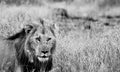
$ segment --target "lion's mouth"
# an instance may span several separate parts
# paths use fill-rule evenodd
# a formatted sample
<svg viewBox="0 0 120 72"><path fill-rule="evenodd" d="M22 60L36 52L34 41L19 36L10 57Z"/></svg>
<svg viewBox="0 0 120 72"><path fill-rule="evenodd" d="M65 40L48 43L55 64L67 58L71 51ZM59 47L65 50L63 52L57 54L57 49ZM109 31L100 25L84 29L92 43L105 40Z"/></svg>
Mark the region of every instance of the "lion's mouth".
<svg viewBox="0 0 120 72"><path fill-rule="evenodd" d="M47 61L49 58L49 56L44 56L46 55L42 56L37 56L38 60L41 61Z"/></svg>

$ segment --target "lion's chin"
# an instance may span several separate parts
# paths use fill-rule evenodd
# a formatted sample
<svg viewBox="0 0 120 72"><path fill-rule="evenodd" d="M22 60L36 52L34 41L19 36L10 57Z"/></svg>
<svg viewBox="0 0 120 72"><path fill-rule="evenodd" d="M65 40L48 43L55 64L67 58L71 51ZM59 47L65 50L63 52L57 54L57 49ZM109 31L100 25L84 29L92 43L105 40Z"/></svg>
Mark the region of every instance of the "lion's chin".
<svg viewBox="0 0 120 72"><path fill-rule="evenodd" d="M49 60L49 57L38 57L38 60L44 62Z"/></svg>

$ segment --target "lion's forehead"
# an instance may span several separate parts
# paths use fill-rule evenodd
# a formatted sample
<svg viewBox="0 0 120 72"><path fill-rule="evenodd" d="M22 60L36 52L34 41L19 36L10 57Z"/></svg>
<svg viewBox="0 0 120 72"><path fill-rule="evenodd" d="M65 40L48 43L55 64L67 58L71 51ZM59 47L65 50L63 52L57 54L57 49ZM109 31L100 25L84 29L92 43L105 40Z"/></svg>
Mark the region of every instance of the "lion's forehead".
<svg viewBox="0 0 120 72"><path fill-rule="evenodd" d="M42 41L45 41L47 37L48 38L51 38L52 40L56 38L55 37L53 33L54 32L50 32L52 31L47 27L45 28L41 27L37 27L33 34L32 34L31 38L33 38L33 39L37 37L41 37Z"/></svg>
<svg viewBox="0 0 120 72"><path fill-rule="evenodd" d="M33 36L41 36L46 37L44 36L48 37L47 36L54 38L54 36L50 29L48 28L46 28L38 27L34 33L33 32Z"/></svg>

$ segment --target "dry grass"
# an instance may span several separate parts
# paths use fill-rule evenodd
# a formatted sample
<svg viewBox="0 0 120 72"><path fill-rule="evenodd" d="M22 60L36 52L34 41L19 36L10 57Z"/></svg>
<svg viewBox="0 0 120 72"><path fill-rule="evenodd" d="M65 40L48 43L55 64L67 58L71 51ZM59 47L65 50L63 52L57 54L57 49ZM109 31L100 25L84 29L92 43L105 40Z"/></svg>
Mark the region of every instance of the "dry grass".
<svg viewBox="0 0 120 72"><path fill-rule="evenodd" d="M91 38L87 37L87 35L81 32L71 33L63 39L60 39L60 44L56 51L58 51L56 56L58 57L56 61L58 61L55 63L59 66L61 66L63 71L61 72L119 72L120 70L120 50L119 46L120 38L119 40L120 35L119 30L115 29L116 30L112 30L108 31L109 33L106 32L101 35L100 36ZM58 49L59 48L61 49Z"/></svg>
<svg viewBox="0 0 120 72"><path fill-rule="evenodd" d="M74 20L67 21L69 22L63 21L54 21L53 15L51 15L53 11L51 10L54 10L50 7L46 7L30 6L23 6L25 5L17 7L15 6L10 7L2 6L0 8L0 35L6 37L7 37L19 31L22 27L22 26L26 24L37 23L39 24L39 18L42 18L48 21L49 24L49 21L54 22L58 25L62 25L60 27L60 33L57 37L57 45L56 52L54 56L54 67L52 71L50 72L120 72L120 30L119 25L111 26L106 26L101 23L96 23L86 22L88 21L83 22L79 20L73 21ZM81 24L84 23L91 24L92 29L86 29L84 28L85 24ZM75 25L79 25L77 27L73 26ZM62 30L63 28L63 32Z"/></svg>
<svg viewBox="0 0 120 72"><path fill-rule="evenodd" d="M7 7L3 6L2 8L1 6L0 17L0 25L1 23L0 30L1 28L0 34L6 36L9 34L12 34L16 32L16 31L20 31L18 30L24 26L22 25L34 23L39 23L39 18L46 18L50 16L48 14L52 11L48 8L42 7L33 7L31 6L27 7L23 6L17 7L15 6L11 7Z"/></svg>

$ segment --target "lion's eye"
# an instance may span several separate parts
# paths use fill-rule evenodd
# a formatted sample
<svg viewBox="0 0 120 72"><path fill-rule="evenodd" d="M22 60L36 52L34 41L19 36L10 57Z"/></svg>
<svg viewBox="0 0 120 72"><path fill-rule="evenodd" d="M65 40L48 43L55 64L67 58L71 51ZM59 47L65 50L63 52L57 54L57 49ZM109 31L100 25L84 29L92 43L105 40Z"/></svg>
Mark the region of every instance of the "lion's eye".
<svg viewBox="0 0 120 72"><path fill-rule="evenodd" d="M47 41L51 40L51 38L48 38Z"/></svg>
<svg viewBox="0 0 120 72"><path fill-rule="evenodd" d="M37 41L41 41L41 37L40 36L36 38Z"/></svg>

